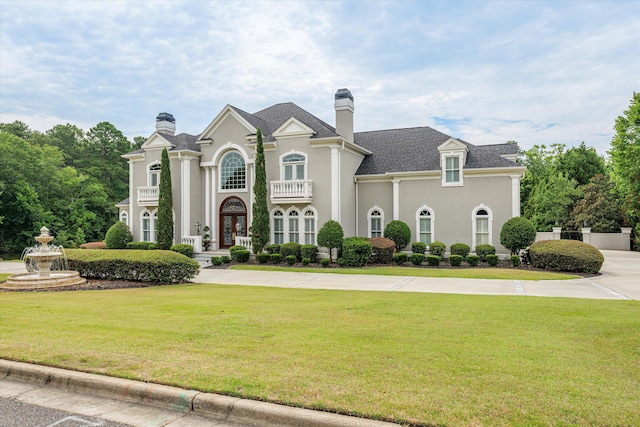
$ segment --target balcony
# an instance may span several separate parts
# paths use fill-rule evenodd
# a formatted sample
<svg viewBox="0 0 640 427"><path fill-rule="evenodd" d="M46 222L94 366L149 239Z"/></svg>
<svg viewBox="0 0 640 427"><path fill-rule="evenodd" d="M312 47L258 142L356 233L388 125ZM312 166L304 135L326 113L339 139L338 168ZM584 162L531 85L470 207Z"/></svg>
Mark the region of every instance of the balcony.
<svg viewBox="0 0 640 427"><path fill-rule="evenodd" d="M283 181L270 181L270 200L272 204L293 203L312 203L312 180L285 180Z"/></svg>
<svg viewBox="0 0 640 427"><path fill-rule="evenodd" d="M145 187L137 187L138 195L137 201L139 205L146 206L155 206L158 204L159 196L159 186L149 186Z"/></svg>

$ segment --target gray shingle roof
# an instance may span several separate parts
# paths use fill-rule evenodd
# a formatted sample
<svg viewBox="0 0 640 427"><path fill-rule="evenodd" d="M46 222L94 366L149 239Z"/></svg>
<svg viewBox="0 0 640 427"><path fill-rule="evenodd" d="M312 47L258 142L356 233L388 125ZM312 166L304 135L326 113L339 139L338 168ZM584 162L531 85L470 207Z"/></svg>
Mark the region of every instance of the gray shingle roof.
<svg viewBox="0 0 640 427"><path fill-rule="evenodd" d="M262 129L265 142L270 142L275 140L272 133L288 120L292 117L300 121L310 128L314 130L315 134L310 138L315 138L338 137L334 127L331 126L293 103L285 103L277 104L257 112L253 114L264 121L268 129L268 133Z"/></svg>
<svg viewBox="0 0 640 427"><path fill-rule="evenodd" d="M162 134L160 135L174 146L174 147L167 151L176 151L189 150L193 151L200 152L200 146L194 142L197 140L198 136L188 134L184 133L179 133L181 134L175 135Z"/></svg>

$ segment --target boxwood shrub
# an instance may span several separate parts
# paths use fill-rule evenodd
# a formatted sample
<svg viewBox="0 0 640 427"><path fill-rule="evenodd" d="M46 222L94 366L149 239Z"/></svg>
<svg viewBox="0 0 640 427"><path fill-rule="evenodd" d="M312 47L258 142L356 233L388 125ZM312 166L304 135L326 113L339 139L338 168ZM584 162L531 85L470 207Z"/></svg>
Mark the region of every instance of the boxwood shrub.
<svg viewBox="0 0 640 427"><path fill-rule="evenodd" d="M296 261L300 259L301 247L300 243L292 242L291 242L280 245L280 252L285 259L289 256L295 256Z"/></svg>
<svg viewBox="0 0 640 427"><path fill-rule="evenodd" d="M133 241L133 237L127 225L120 221L116 221L108 230L105 236L105 241L107 249L125 249L127 244L132 241Z"/></svg>
<svg viewBox="0 0 640 427"><path fill-rule="evenodd" d="M370 260L372 263L383 264L388 264L394 261L394 255L396 247L394 241L390 239L382 237L377 237L375 238L369 238L368 240L372 246L372 255Z"/></svg>
<svg viewBox="0 0 640 427"><path fill-rule="evenodd" d="M326 268L330 265L331 261L329 258L324 258L320 260L320 265L321 263L322 267Z"/></svg>
<svg viewBox="0 0 640 427"><path fill-rule="evenodd" d="M465 259L467 263L471 266L478 266L480 259L480 257L476 255L468 255Z"/></svg>
<svg viewBox="0 0 640 427"><path fill-rule="evenodd" d="M292 265L296 263L297 259L295 255L289 255L285 257L285 260L287 264Z"/></svg>
<svg viewBox="0 0 640 427"><path fill-rule="evenodd" d="M256 260L257 260L259 264L264 264L270 261L270 254L263 252L259 252L261 253L256 254Z"/></svg>
<svg viewBox="0 0 640 427"><path fill-rule="evenodd" d="M249 261L251 251L244 249L240 250L235 251L235 260L240 263L245 263Z"/></svg>
<svg viewBox="0 0 640 427"><path fill-rule="evenodd" d="M211 259L212 264L218 266L222 264L223 262L221 257L217 256L212 256Z"/></svg>
<svg viewBox="0 0 640 427"><path fill-rule="evenodd" d="M497 255L493 254L489 254L487 255L486 256L486 260L488 264L492 266L496 266L497 265L499 261L499 257Z"/></svg>
<svg viewBox="0 0 640 427"><path fill-rule="evenodd" d="M223 263L229 263L233 260L229 257L230 256L225 255L221 256L221 259Z"/></svg>
<svg viewBox="0 0 640 427"><path fill-rule="evenodd" d="M175 244L171 246L170 250L180 253L190 258L193 256L194 249L192 245L186 244Z"/></svg>
<svg viewBox="0 0 640 427"><path fill-rule="evenodd" d="M270 256L271 263L274 264L280 264L282 261L282 254L278 253L272 253Z"/></svg>
<svg viewBox="0 0 640 427"><path fill-rule="evenodd" d="M148 250L151 242L130 242L126 244L126 249L131 250Z"/></svg>
<svg viewBox="0 0 640 427"><path fill-rule="evenodd" d="M402 221L398 220L393 220L386 225L384 231L383 236L390 239L394 241L396 246L396 250L399 251L409 244L411 240L411 231L408 225Z"/></svg>
<svg viewBox="0 0 640 427"><path fill-rule="evenodd" d="M236 245L229 247L230 256L232 260L237 261L236 257L236 253L239 251L245 250L247 249L243 246Z"/></svg>
<svg viewBox="0 0 640 427"><path fill-rule="evenodd" d="M300 247L300 257L304 259L304 258L308 258L310 262L314 262L314 264L317 260L318 247L315 245L309 244L305 244Z"/></svg>
<svg viewBox="0 0 640 427"><path fill-rule="evenodd" d="M271 245L266 245L264 248L268 254L280 253L280 244L269 244Z"/></svg>
<svg viewBox="0 0 640 427"><path fill-rule="evenodd" d="M346 265L359 267L364 265L368 262L372 252L372 244L364 238L355 237L352 237L344 239L342 247L342 258L344 258Z"/></svg>
<svg viewBox="0 0 640 427"><path fill-rule="evenodd" d="M458 255L464 258L470 253L470 249L469 245L462 243L456 243L451 245L450 249L451 255Z"/></svg>
<svg viewBox="0 0 640 427"><path fill-rule="evenodd" d="M494 246L489 244L481 244L476 246L475 253L479 256L481 261L486 263L486 256L490 254L495 254L496 250Z"/></svg>
<svg viewBox="0 0 640 427"><path fill-rule="evenodd" d="M512 255L510 258L511 262L513 267L519 267L521 263L521 260L519 255Z"/></svg>
<svg viewBox="0 0 640 427"><path fill-rule="evenodd" d="M310 262L310 258L305 258L307 257L303 258L302 259L301 263L303 267L304 265L305 267L309 265L311 261Z"/></svg>
<svg viewBox="0 0 640 427"><path fill-rule="evenodd" d="M413 265L419 266L423 264L424 260L425 259L424 254L418 253L413 253L410 258Z"/></svg>
<svg viewBox="0 0 640 427"><path fill-rule="evenodd" d="M460 255L454 254L449 256L449 264L452 266L460 266L464 258Z"/></svg>
<svg viewBox="0 0 640 427"><path fill-rule="evenodd" d="M432 242L429 247L430 249L429 248L430 255L436 256L440 257L443 256L446 250L446 246L444 243L436 241L437 242Z"/></svg>
<svg viewBox="0 0 640 427"><path fill-rule="evenodd" d="M397 265L402 265L407 262L408 258L408 257L407 253L401 252L394 254L393 258ZM394 246L395 248L395 243Z"/></svg>
<svg viewBox="0 0 640 427"><path fill-rule="evenodd" d="M428 255L426 258L427 264L430 266L439 266L441 260L440 256L432 255Z"/></svg>
<svg viewBox="0 0 640 427"><path fill-rule="evenodd" d="M94 279L124 280L159 283L171 283L182 282L194 278L200 269L198 262L174 251L157 250L152 252L147 250L110 250L68 249L66 253L70 269L78 271L82 277Z"/></svg>
<svg viewBox="0 0 640 427"><path fill-rule="evenodd" d="M604 260L602 253L594 247L588 244L579 241L565 240L549 240L547 241L540 241L531 245L529 250L532 264L534 267L543 268L548 270L574 272L595 273L599 272Z"/></svg>
<svg viewBox="0 0 640 427"><path fill-rule="evenodd" d="M425 254L427 245L425 243L419 242L416 242L412 243L412 252L415 253Z"/></svg>

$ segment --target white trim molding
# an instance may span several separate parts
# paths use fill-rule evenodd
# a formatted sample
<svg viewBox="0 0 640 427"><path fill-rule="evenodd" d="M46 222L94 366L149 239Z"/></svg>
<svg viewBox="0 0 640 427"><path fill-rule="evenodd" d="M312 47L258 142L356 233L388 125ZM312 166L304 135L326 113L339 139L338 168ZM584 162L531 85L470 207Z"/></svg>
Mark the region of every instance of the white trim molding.
<svg viewBox="0 0 640 427"><path fill-rule="evenodd" d="M491 209L483 204L481 204L474 208L471 215L472 229L472 243L471 250L474 252L477 244L477 219L488 219L488 244L493 245L493 213ZM485 211L488 215L477 215L481 211Z"/></svg>
<svg viewBox="0 0 640 427"><path fill-rule="evenodd" d="M430 219L430 242L436 241L434 237L435 235L435 211L431 208L426 205L422 205L416 212L415 216L416 226L416 237L415 241L421 241L420 238L421 231L420 227L420 223L421 219ZM426 216L420 214L425 211L430 214ZM428 243L427 246L431 246Z"/></svg>
<svg viewBox="0 0 640 427"><path fill-rule="evenodd" d="M375 205L371 208L370 208L367 214L367 237L370 238L372 237L372 218L380 219L380 237L383 237L384 231L384 212L381 208ZM374 213L378 213L375 216Z"/></svg>

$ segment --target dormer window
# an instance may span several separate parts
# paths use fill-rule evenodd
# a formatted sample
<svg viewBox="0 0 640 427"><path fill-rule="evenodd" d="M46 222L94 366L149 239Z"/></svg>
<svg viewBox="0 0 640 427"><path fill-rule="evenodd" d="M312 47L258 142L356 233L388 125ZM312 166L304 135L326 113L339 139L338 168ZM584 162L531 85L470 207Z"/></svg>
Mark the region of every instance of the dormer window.
<svg viewBox="0 0 640 427"><path fill-rule="evenodd" d="M440 160L442 179L442 186L463 186L464 171L463 171L468 151L468 148L466 144L454 138L450 138L438 147L440 154Z"/></svg>
<svg viewBox="0 0 640 427"><path fill-rule="evenodd" d="M148 171L148 185L154 187L159 186L161 165L158 163L149 166Z"/></svg>
<svg viewBox="0 0 640 427"><path fill-rule="evenodd" d="M304 180L305 178L306 172L305 168L306 164L306 158L303 154L297 153L292 153L282 157L282 180Z"/></svg>
<svg viewBox="0 0 640 427"><path fill-rule="evenodd" d="M457 156L446 156L445 159L445 181L447 184L458 183L460 182L460 158Z"/></svg>

